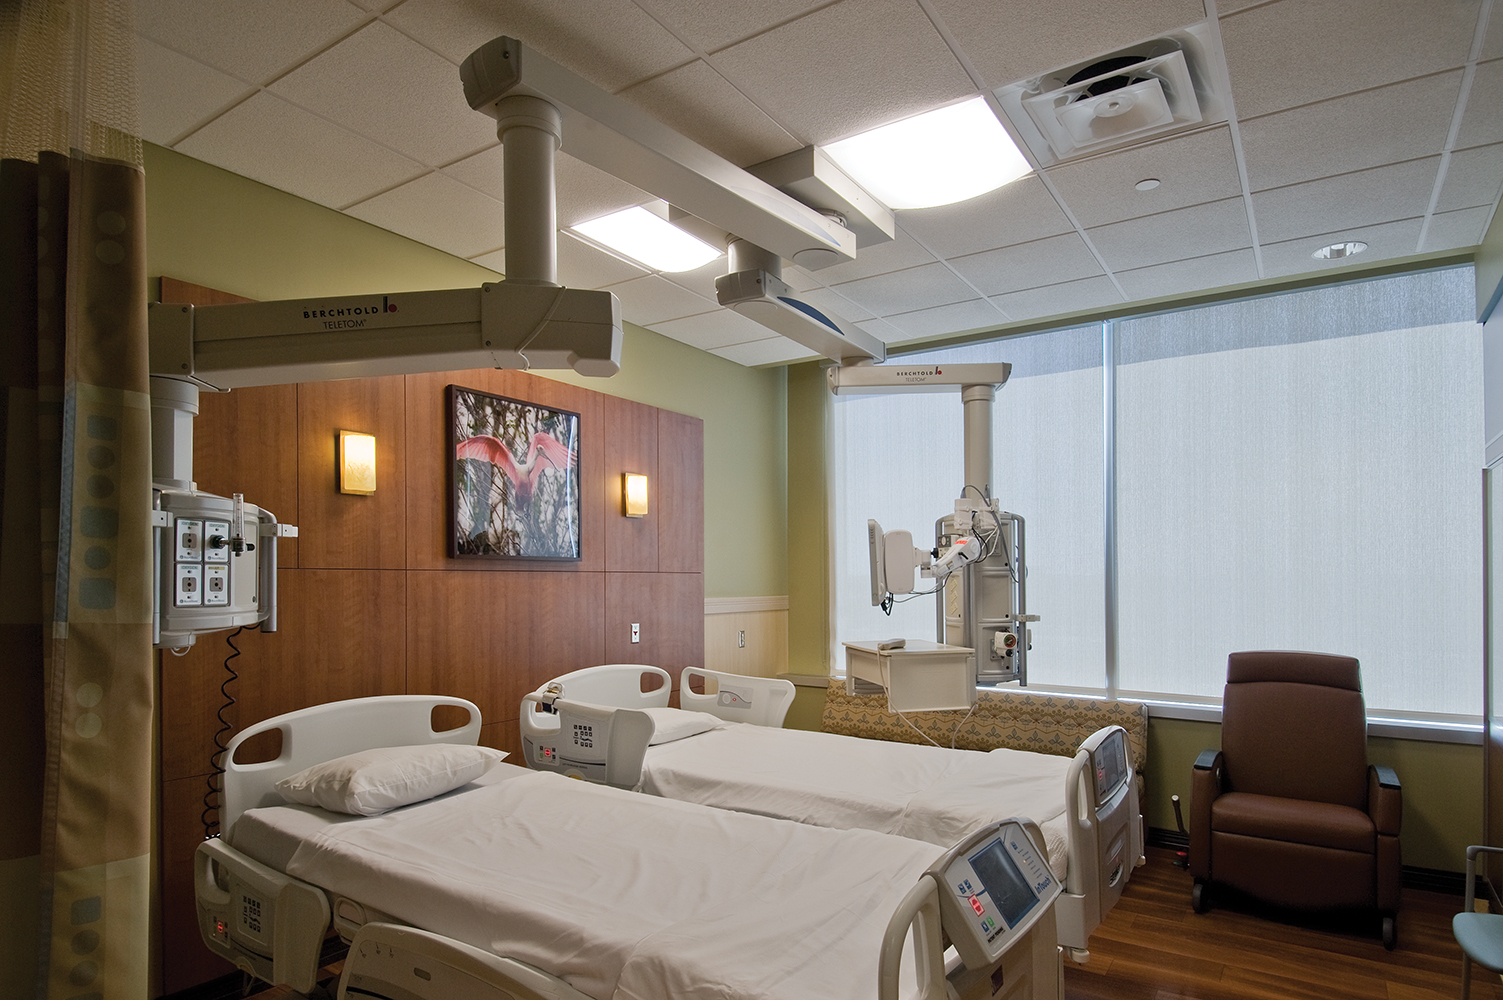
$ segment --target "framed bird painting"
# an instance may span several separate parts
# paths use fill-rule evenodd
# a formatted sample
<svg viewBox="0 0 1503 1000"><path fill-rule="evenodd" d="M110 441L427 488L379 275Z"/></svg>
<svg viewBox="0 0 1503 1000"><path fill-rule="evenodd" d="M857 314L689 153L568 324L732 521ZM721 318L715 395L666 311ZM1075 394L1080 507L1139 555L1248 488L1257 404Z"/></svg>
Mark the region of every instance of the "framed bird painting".
<svg viewBox="0 0 1503 1000"><path fill-rule="evenodd" d="M581 488L579 446L580 415L454 385L448 387L452 498L450 556L577 560L581 558Z"/></svg>

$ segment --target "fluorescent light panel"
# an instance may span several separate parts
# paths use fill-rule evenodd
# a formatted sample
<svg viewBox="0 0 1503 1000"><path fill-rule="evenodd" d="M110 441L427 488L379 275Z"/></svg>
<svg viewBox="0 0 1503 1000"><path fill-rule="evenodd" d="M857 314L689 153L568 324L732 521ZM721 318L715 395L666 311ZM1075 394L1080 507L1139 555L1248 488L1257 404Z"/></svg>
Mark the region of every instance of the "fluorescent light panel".
<svg viewBox="0 0 1503 1000"><path fill-rule="evenodd" d="M653 270L671 273L693 270L723 255L721 251L689 234L642 207L638 206L574 226L574 231Z"/></svg>
<svg viewBox="0 0 1503 1000"><path fill-rule="evenodd" d="M959 202L994 190L1031 172L1031 167L982 97L977 98L880 127L822 148L852 178L891 209L927 208Z"/></svg>

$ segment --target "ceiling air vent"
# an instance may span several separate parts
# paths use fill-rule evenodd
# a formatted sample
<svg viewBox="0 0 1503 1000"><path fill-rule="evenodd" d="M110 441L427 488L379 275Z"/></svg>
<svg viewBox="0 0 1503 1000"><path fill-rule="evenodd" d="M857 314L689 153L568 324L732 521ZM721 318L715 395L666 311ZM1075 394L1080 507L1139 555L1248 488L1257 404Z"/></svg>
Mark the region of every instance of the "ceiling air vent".
<svg viewBox="0 0 1503 1000"><path fill-rule="evenodd" d="M1224 119L1223 104L1213 82L1221 76L1211 71L1214 47L1203 42L1209 26L1200 24L1126 48L1108 55L1046 73L1040 77L999 89L996 96L1042 165L1128 145L1167 133Z"/></svg>

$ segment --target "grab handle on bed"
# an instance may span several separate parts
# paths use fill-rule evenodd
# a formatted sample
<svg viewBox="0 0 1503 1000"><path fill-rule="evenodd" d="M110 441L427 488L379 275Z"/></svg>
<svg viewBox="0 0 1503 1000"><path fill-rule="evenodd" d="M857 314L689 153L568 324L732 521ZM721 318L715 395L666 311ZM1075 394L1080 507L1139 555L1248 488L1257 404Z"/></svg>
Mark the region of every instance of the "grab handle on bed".
<svg viewBox="0 0 1503 1000"><path fill-rule="evenodd" d="M914 954L920 1000L946 1000L948 994L941 934L941 918L938 885L932 875L925 873L897 907L886 928L880 952L878 994L879 1000L897 1000L900 995L899 975L904 944L911 926L915 931Z"/></svg>
<svg viewBox="0 0 1503 1000"><path fill-rule="evenodd" d="M690 666L681 671L680 704L684 709L705 712L724 720L778 728L782 726L796 691L794 685L787 679L734 674ZM690 681L697 677L704 681L704 694L698 694L691 690ZM710 692L710 680L715 682L716 691Z"/></svg>

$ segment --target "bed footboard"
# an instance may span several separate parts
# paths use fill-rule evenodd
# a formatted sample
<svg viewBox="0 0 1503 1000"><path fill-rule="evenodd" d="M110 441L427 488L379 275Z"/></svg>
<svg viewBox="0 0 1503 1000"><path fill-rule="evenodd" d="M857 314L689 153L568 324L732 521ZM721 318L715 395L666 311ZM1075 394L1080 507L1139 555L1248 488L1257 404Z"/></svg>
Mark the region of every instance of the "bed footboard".
<svg viewBox="0 0 1503 1000"><path fill-rule="evenodd" d="M305 993L314 988L325 934L330 922L330 907L324 891L256 862L216 839L202 842L195 853L194 883L199 927L205 946L244 971L267 982Z"/></svg>

